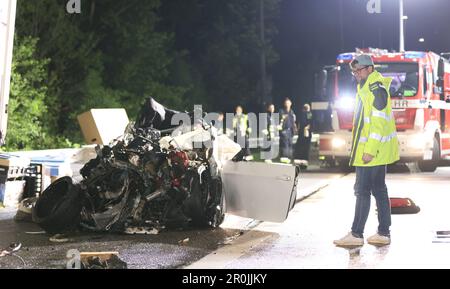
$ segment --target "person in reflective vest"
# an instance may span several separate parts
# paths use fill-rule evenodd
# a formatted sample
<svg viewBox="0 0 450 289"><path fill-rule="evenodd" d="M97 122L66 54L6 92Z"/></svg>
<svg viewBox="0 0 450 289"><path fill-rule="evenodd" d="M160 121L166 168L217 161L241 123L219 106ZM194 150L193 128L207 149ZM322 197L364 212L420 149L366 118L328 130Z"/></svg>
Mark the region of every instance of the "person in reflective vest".
<svg viewBox="0 0 450 289"><path fill-rule="evenodd" d="M351 70L358 83L353 122L352 139L352 146L350 158L350 165L356 167L356 180L354 186L356 201L354 220L350 232L342 238L334 241L337 246L360 246L364 244L363 234L370 208L371 194L375 197L379 224L377 233L367 239L368 243L379 246L390 244L390 236L391 216L388 192L385 182L386 166L399 160L399 146L389 92L391 79L383 77L379 72L375 70L373 61L370 55L362 54L357 56L350 64Z"/></svg>
<svg viewBox="0 0 450 289"><path fill-rule="evenodd" d="M249 146L249 134L251 133L251 129L249 126L248 117L245 113L244 115L242 106L238 105L235 110L235 116L233 117L232 126L234 133L234 141L240 144L242 148L242 152L244 153L245 159L250 160L252 159L251 152Z"/></svg>
<svg viewBox="0 0 450 289"><path fill-rule="evenodd" d="M275 117L276 113L275 112L275 108L274 104L270 103L267 106L266 115L267 113L266 122L262 128L261 132L263 137L263 151L268 152L267 156L270 158L265 159L265 162L271 163L273 158L276 158L272 151L272 145L278 135L277 124L278 126L278 117Z"/></svg>

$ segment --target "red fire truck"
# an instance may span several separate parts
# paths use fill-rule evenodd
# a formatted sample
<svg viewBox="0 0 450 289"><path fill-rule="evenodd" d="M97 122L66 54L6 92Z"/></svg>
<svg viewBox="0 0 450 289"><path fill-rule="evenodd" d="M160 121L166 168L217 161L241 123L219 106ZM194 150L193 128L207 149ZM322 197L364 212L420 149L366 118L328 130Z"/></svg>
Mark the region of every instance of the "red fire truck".
<svg viewBox="0 0 450 289"><path fill-rule="evenodd" d="M404 52L389 52L385 50L369 48L370 49L357 49L356 52L339 54L335 65L326 67L316 78L316 93L315 100L312 104L314 119L319 135L319 150L320 158L332 164L348 165L351 143L351 134L354 104L357 84L349 69L349 62L359 53L369 53L373 58L376 70L380 72L383 76L392 78L390 93L400 146L400 162L416 162L422 171L431 172L435 170L441 160L450 159L450 69L449 54L438 54L431 52L408 51Z"/></svg>

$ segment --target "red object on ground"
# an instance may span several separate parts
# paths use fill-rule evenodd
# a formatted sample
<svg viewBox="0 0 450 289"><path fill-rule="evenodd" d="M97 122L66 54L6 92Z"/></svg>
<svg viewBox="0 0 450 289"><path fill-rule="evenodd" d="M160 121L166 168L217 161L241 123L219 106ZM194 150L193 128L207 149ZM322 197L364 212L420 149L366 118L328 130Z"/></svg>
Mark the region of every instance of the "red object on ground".
<svg viewBox="0 0 450 289"><path fill-rule="evenodd" d="M415 204L410 198L390 198L391 209L391 213L394 214L414 214L419 212L420 211L420 207Z"/></svg>

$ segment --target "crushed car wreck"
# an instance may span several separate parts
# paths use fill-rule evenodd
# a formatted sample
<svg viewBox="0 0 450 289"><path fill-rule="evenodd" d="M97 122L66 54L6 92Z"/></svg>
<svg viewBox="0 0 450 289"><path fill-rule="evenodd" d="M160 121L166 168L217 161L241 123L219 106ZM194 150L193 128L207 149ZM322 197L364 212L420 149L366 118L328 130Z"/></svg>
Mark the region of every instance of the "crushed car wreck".
<svg viewBox="0 0 450 289"><path fill-rule="evenodd" d="M225 212L265 221L281 222L285 220L295 201L299 171L295 166L244 162L239 158L240 146L224 135L218 135L214 126L205 122L203 118L196 119L192 113L187 114L192 122L188 124L184 122L173 124L173 117L181 113L166 108L149 97L134 124L130 123L123 136L108 146L96 146L97 157L86 163L80 172L83 178L79 183L74 183L70 177L63 177L52 183L38 199L32 211L32 219L50 234L73 230L79 227L95 231L123 232L134 227L160 230L166 228L207 227L217 227L224 221Z"/></svg>

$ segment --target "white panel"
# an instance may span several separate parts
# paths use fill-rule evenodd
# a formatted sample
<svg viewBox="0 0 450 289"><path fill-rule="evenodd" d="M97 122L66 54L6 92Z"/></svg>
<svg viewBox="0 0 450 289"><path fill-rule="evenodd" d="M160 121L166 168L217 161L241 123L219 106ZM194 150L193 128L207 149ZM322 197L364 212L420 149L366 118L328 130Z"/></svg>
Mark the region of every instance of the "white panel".
<svg viewBox="0 0 450 289"><path fill-rule="evenodd" d="M237 162L227 161L222 170L222 175L225 197L225 205L227 213L263 221L282 222L286 219L290 210L293 206L296 196L296 168L290 165L261 163L257 162Z"/></svg>

